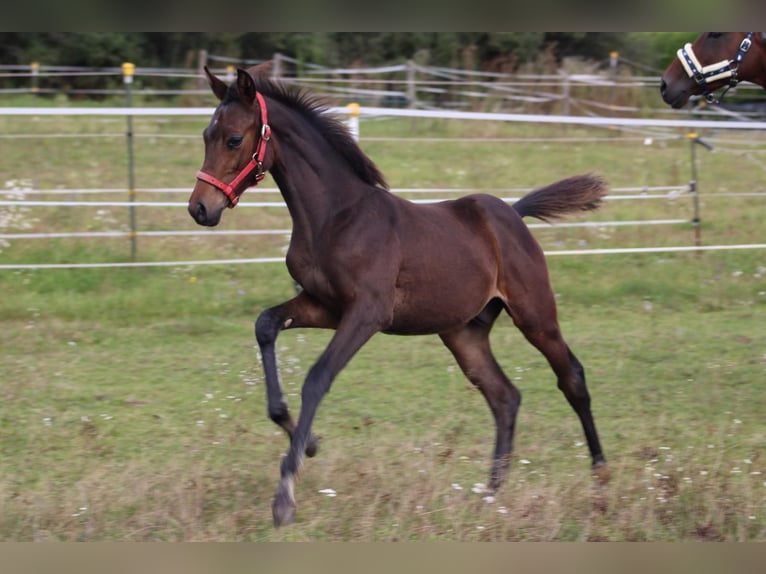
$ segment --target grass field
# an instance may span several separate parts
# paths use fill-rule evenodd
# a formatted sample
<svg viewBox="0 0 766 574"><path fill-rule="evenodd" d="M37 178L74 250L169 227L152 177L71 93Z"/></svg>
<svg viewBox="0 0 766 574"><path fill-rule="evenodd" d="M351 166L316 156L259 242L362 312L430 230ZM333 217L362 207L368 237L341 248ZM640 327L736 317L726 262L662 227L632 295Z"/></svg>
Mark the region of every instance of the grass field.
<svg viewBox="0 0 766 574"><path fill-rule="evenodd" d="M375 337L342 372L320 408L314 430L323 437L319 456L307 461L297 488L297 524L274 531L270 506L287 440L266 416L263 382L252 330L257 312L294 294L283 264L122 269L0 270L0 355L2 359L0 422L0 540L289 540L453 540L766 541L766 347L762 341L766 316L766 255L762 250L548 257L565 337L586 367L596 420L613 477L607 486L592 481L582 431L543 359L503 317L492 334L497 358L524 394L508 486L489 503L477 485L486 481L495 430L483 398L466 381L436 337ZM558 136L608 138L598 142L394 142L371 139L362 144L396 187L531 188L579 172L596 171L614 186L684 185L689 179L688 143L682 136L645 141L646 135L522 125L453 124L431 121L363 122L363 136L542 138ZM726 193L764 190L763 136L711 133L717 152L699 152L703 243L711 244L764 243L764 197L728 197ZM6 190L126 186L124 137L3 140L0 169ZM191 185L202 158L201 131L205 120L137 120L137 187ZM692 225L535 229L544 249L692 244ZM140 238L139 260L162 260L274 256L284 253L286 237ZM121 208L0 207L0 232L127 229L127 211ZM125 261L131 256L127 239L13 240L0 244L0 263ZM320 331L285 332L278 341L283 382L291 408L298 413L301 380L331 335ZM610 201L587 221L691 218L691 199L684 194L663 200ZM119 120L51 118L30 122L0 117L2 133L119 133L125 126ZM224 214L224 229L289 227L283 210L242 208ZM139 208L139 229L196 229L184 209Z"/></svg>

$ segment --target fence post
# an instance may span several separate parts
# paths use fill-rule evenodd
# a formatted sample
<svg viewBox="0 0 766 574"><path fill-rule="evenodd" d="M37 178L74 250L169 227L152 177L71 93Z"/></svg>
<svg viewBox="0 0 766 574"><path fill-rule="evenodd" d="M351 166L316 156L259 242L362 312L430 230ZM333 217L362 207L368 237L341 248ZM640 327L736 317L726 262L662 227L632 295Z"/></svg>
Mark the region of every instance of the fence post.
<svg viewBox="0 0 766 574"><path fill-rule="evenodd" d="M570 91L571 85L569 75L566 70L562 69L558 71L563 76L562 85L562 115L566 116L570 115L570 99L571 95Z"/></svg>
<svg viewBox="0 0 766 574"><path fill-rule="evenodd" d="M127 118L127 141L128 163L128 187L129 203L134 203L136 194L135 189L134 163L133 132L132 114L128 113ZM134 63L126 62L122 64L123 77L126 93L126 107L132 108L132 93L131 89L135 67ZM136 238L135 206L131 205L129 209L130 219L131 257L132 262L136 259L136 251L137 251Z"/></svg>
<svg viewBox="0 0 766 574"><path fill-rule="evenodd" d="M347 121L347 125L350 132L354 140L358 142L360 138L359 124L360 106L357 102L349 103L347 107L349 116Z"/></svg>
<svg viewBox="0 0 766 574"><path fill-rule="evenodd" d="M226 72L225 79L226 83L230 83L233 82L236 77L236 68L234 65L230 64L226 66Z"/></svg>
<svg viewBox="0 0 766 574"><path fill-rule="evenodd" d="M413 60L409 59L406 63L407 75L407 107L413 110L416 106L416 66ZM417 117L413 116L410 120L410 133L414 133L415 131Z"/></svg>
<svg viewBox="0 0 766 574"><path fill-rule="evenodd" d="M614 109L616 104L617 86L617 70L619 62L619 52L615 51L610 52L609 75L612 82L613 82L610 99L610 108Z"/></svg>
<svg viewBox="0 0 766 574"><path fill-rule="evenodd" d="M39 78L40 64L36 61L30 63L31 75L31 90L36 96L39 92Z"/></svg>
<svg viewBox="0 0 766 574"><path fill-rule="evenodd" d="M282 75L282 54L276 51L273 55L272 79L279 80Z"/></svg>
<svg viewBox="0 0 766 574"><path fill-rule="evenodd" d="M699 138L697 133L691 132L686 134L690 141L691 169L691 180L689 184L689 189L692 196L693 206L693 214L692 225L694 230L695 240L695 246L701 246L701 219L699 203L699 195L697 178L696 155L696 145L698 144L703 146L710 151L713 151L713 146L704 141Z"/></svg>
<svg viewBox="0 0 766 574"><path fill-rule="evenodd" d="M615 75L617 67L619 63L619 52L617 51L613 51L611 52L610 53L610 68L612 75Z"/></svg>
<svg viewBox="0 0 766 574"><path fill-rule="evenodd" d="M198 72L197 85L198 89L202 90L207 89L207 77L205 74L204 69L208 62L208 55L207 50L201 49L198 53Z"/></svg>
<svg viewBox="0 0 766 574"><path fill-rule="evenodd" d="M410 59L411 60L407 60L407 92L408 108L413 109L416 107L416 87L415 83L416 77L416 67L414 61Z"/></svg>

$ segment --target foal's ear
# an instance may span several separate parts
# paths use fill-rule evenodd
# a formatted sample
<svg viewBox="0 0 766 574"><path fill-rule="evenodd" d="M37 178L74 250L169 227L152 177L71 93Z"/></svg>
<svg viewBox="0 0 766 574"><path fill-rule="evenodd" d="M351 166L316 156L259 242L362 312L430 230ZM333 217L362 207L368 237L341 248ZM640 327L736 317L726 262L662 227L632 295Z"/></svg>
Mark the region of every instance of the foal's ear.
<svg viewBox="0 0 766 574"><path fill-rule="evenodd" d="M213 92L219 100L223 100L228 88L226 84L220 79L218 77L211 73L207 66L204 66L204 71L207 76L209 84Z"/></svg>
<svg viewBox="0 0 766 574"><path fill-rule="evenodd" d="M237 84L240 96L244 103L251 104L255 98L256 89L254 81L251 75L246 71L238 67L237 72Z"/></svg>

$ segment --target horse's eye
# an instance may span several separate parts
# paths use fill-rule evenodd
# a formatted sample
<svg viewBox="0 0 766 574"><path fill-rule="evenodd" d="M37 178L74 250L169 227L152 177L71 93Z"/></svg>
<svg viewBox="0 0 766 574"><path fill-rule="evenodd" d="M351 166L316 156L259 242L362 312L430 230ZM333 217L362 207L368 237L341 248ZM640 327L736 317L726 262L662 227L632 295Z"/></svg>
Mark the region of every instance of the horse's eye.
<svg viewBox="0 0 766 574"><path fill-rule="evenodd" d="M720 32L710 32L709 35L710 38L719 38L724 33Z"/></svg>
<svg viewBox="0 0 766 574"><path fill-rule="evenodd" d="M237 148L242 144L243 138L242 136L232 136L227 140L226 144L228 148L228 149L232 150Z"/></svg>

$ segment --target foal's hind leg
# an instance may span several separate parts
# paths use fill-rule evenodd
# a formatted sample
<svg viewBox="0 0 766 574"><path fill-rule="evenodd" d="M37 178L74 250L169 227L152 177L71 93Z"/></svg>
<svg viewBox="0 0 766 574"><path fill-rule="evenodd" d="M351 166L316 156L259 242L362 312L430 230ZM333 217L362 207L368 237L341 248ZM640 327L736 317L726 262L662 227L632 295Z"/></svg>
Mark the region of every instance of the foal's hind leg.
<svg viewBox="0 0 766 574"><path fill-rule="evenodd" d="M590 406L591 402L586 383L584 369L582 365L572 352L564 340L555 316L555 306L546 306L554 311L544 311L542 316L532 317L528 312L525 318L521 315L511 312L516 324L526 337L547 359L558 379L558 386L580 419L592 459L592 468L603 480L608 478L605 460L596 429Z"/></svg>
<svg viewBox="0 0 766 574"><path fill-rule="evenodd" d="M301 292L298 296L280 305L264 310L259 316L255 325L255 333L261 354L266 384L269 417L278 425L286 431L292 441L296 426L284 398L280 382L275 349L277 336L284 329L302 327L335 328L337 321L325 309L309 296ZM308 440L305 452L310 458L316 454L318 447L318 439L312 433Z"/></svg>
<svg viewBox="0 0 766 574"><path fill-rule="evenodd" d="M521 401L521 394L504 373L496 361L491 351L489 339L489 333L499 309L493 309L491 305L479 317L460 329L440 334L441 339L453 354L466 377L479 388L488 403L496 422L496 441L494 455L488 485L491 492L496 490L505 482L508 472L513 442L513 437L517 412Z"/></svg>

